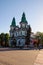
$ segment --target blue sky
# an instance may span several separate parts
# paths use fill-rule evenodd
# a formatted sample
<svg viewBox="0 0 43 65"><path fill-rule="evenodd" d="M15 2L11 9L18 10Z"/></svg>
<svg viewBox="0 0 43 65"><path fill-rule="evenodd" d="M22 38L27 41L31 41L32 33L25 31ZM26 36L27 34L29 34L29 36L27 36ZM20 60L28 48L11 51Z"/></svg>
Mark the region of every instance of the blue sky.
<svg viewBox="0 0 43 65"><path fill-rule="evenodd" d="M9 32L11 23L12 22L12 18L15 17L16 19L16 24L19 25L20 20L21 22L22 13L25 12L27 21L28 21L28 24L30 24L33 32L35 32L39 31L43 32L43 0L0 0L0 34L2 32L7 33L5 32Z"/></svg>

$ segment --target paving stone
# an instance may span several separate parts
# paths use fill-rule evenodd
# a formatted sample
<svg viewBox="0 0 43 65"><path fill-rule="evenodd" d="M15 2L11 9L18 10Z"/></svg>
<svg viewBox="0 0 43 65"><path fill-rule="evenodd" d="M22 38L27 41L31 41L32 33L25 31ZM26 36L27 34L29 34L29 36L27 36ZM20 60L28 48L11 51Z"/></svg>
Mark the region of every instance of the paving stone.
<svg viewBox="0 0 43 65"><path fill-rule="evenodd" d="M35 61L34 65L43 65L43 51L41 49Z"/></svg>

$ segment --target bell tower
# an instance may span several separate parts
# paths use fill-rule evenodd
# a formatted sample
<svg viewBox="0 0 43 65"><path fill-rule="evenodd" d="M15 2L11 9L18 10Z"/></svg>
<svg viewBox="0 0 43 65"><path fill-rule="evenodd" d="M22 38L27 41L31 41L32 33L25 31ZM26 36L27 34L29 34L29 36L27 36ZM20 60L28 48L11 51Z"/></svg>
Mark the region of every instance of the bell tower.
<svg viewBox="0 0 43 65"><path fill-rule="evenodd" d="M14 29L16 26L15 18L13 16L12 24L11 22L10 29L10 36L12 37L14 34Z"/></svg>
<svg viewBox="0 0 43 65"><path fill-rule="evenodd" d="M23 12L21 20L20 25L21 28L25 28L27 24L27 19L26 21L25 13Z"/></svg>

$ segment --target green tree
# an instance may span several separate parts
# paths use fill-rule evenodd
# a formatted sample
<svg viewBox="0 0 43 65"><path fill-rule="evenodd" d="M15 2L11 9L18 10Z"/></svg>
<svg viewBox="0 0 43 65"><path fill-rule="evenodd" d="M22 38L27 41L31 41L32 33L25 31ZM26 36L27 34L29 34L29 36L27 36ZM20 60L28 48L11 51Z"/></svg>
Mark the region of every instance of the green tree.
<svg viewBox="0 0 43 65"><path fill-rule="evenodd" d="M5 47L8 47L9 45L9 34L7 32L5 35Z"/></svg>
<svg viewBox="0 0 43 65"><path fill-rule="evenodd" d="M36 35L36 39L38 39L38 44L37 45L41 44L43 47L43 33L41 32L37 32Z"/></svg>
<svg viewBox="0 0 43 65"><path fill-rule="evenodd" d="M0 47L1 45L1 34L0 36Z"/></svg>
<svg viewBox="0 0 43 65"><path fill-rule="evenodd" d="M5 44L5 34L3 33L0 34L0 38L1 46L3 46L4 48Z"/></svg>
<svg viewBox="0 0 43 65"><path fill-rule="evenodd" d="M27 30L26 42L27 46L30 44L30 40L31 30L30 24Z"/></svg>

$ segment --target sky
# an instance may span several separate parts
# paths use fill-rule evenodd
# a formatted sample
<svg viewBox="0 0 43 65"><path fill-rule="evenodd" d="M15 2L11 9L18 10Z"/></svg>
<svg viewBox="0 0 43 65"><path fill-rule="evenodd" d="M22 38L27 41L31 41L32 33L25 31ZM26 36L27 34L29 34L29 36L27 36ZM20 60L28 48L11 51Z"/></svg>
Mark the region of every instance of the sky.
<svg viewBox="0 0 43 65"><path fill-rule="evenodd" d="M16 25L19 25L19 23L21 20L21 19L23 12L25 12L26 18L28 22L28 23L31 27L32 28L32 32L37 32L38 31L43 32L43 0L0 0L0 33L4 32L5 33L9 33L10 27L13 17L15 17L16 21Z"/></svg>

